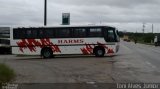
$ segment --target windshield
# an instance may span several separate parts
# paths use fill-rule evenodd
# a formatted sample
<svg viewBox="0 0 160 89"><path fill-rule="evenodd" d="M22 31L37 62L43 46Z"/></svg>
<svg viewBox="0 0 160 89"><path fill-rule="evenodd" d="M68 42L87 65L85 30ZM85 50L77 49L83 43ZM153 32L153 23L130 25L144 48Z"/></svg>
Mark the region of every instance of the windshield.
<svg viewBox="0 0 160 89"><path fill-rule="evenodd" d="M116 32L116 38L119 43L120 41L120 39L118 30L117 28L115 34Z"/></svg>
<svg viewBox="0 0 160 89"><path fill-rule="evenodd" d="M104 31L104 38L106 42L119 42L119 37L116 29L114 28L106 28Z"/></svg>

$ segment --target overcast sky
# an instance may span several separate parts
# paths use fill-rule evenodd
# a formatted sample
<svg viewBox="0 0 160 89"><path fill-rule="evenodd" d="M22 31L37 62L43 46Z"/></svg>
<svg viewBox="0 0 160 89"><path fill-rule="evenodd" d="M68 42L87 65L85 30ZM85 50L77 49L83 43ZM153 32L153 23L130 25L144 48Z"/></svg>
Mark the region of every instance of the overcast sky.
<svg viewBox="0 0 160 89"><path fill-rule="evenodd" d="M61 24L62 17L62 13L64 12L71 13L71 24L83 25L92 24L104 24L114 26L118 28L119 30L124 31L124 30L132 32L142 32L142 23L145 23L145 28L146 32L151 32L152 24L153 22L154 26L154 31L156 32L160 32L160 0L48 0L48 25L57 25ZM44 16L43 17L44 11L44 0L0 0L0 26L35 26L40 25L38 26L43 26L43 22Z"/></svg>

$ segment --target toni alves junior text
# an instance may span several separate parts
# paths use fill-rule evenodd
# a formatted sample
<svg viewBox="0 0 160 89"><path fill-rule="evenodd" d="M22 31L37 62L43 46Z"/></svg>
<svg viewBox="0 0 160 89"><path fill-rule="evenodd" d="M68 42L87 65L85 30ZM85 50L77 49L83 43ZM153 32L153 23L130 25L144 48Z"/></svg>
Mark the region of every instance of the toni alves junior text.
<svg viewBox="0 0 160 89"><path fill-rule="evenodd" d="M159 89L160 88L160 84L150 83L117 83L117 89L138 89L136 88L141 89Z"/></svg>

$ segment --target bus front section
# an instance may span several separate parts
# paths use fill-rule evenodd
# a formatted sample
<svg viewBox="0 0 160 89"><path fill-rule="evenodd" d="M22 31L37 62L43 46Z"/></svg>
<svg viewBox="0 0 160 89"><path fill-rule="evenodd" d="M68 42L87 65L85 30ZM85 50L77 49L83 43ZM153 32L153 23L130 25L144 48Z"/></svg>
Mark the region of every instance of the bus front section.
<svg viewBox="0 0 160 89"><path fill-rule="evenodd" d="M118 33L118 30L116 28L112 27L106 27L106 29L105 27L103 31L104 37L104 41L105 39L106 44L108 47L109 48L113 50L113 52L107 52L110 53L116 54L119 50L119 46L120 40ZM110 50L109 49L109 51L110 51Z"/></svg>

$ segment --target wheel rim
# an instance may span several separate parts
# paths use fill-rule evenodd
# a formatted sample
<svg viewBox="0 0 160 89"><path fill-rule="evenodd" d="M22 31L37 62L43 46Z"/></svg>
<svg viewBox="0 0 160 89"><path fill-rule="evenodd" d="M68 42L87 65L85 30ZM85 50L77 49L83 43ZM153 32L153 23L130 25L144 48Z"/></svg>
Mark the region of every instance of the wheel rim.
<svg viewBox="0 0 160 89"><path fill-rule="evenodd" d="M103 51L101 50L99 50L97 51L98 55L103 55Z"/></svg>
<svg viewBox="0 0 160 89"><path fill-rule="evenodd" d="M50 57L51 53L50 54L49 50L46 50L44 53L44 57L48 57L46 58Z"/></svg>

